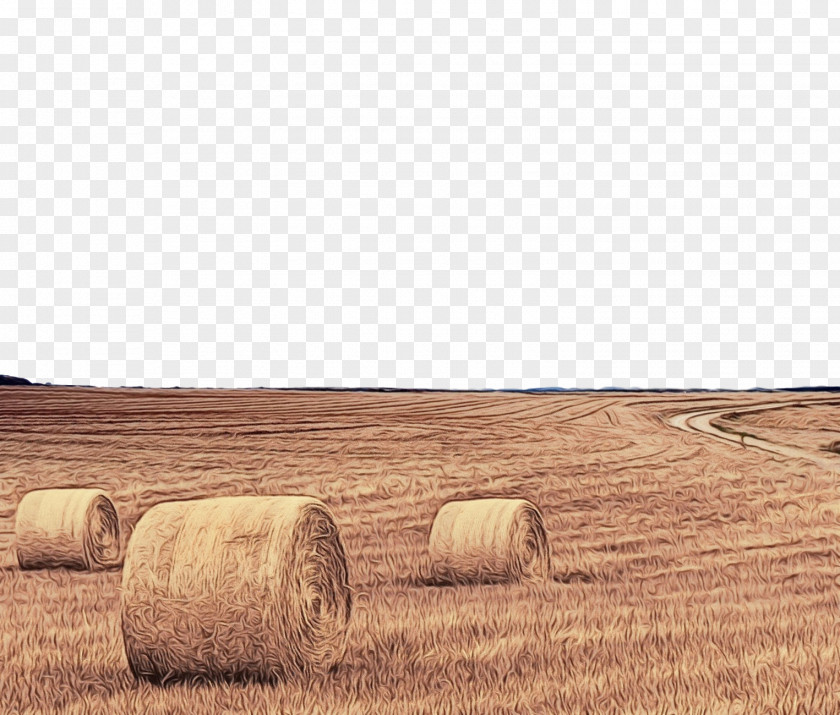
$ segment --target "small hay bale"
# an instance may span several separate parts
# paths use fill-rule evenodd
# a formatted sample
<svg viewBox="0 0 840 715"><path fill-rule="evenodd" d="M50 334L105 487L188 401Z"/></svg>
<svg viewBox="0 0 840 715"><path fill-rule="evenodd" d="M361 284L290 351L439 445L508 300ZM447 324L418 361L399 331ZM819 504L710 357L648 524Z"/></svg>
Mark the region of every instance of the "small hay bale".
<svg viewBox="0 0 840 715"><path fill-rule="evenodd" d="M242 496L162 503L149 510L138 523L129 542L123 573L121 605L122 630L127 658L134 676L159 683L171 680L273 680L325 672L343 657L351 605L345 556L336 525L326 506L316 498L295 496L277 497Z"/></svg>
<svg viewBox="0 0 840 715"><path fill-rule="evenodd" d="M432 525L429 540L429 554L431 561L431 571L435 579L452 583L513 581L547 579L550 575L550 555L547 537L541 514L535 505L524 499L488 498L445 503L439 510Z"/></svg>
<svg viewBox="0 0 840 715"><path fill-rule="evenodd" d="M826 448L827 451L837 454L840 454L840 440L833 440Z"/></svg>
<svg viewBox="0 0 840 715"><path fill-rule="evenodd" d="M120 553L120 523L114 504L101 489L59 488L32 491L24 495L18 506L15 526L17 557L21 569L65 567L86 570L96 570L118 565Z"/></svg>

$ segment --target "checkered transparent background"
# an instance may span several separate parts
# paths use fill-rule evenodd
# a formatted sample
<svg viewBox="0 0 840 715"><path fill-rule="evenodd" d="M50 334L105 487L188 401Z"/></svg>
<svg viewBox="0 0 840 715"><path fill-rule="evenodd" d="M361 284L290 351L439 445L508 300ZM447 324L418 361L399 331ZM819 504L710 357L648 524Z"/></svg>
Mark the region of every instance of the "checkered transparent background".
<svg viewBox="0 0 840 715"><path fill-rule="evenodd" d="M840 4L831 2L363 3L196 2L26 2L0 4L0 371L44 381L110 385L500 387L736 387L840 384L838 190L840 186Z"/></svg>

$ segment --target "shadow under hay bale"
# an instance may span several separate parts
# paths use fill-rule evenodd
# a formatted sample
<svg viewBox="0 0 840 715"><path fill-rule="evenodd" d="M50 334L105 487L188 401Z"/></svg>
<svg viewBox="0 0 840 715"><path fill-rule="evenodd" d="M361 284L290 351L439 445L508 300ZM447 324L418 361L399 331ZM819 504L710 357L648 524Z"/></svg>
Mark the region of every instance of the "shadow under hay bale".
<svg viewBox="0 0 840 715"><path fill-rule="evenodd" d="M64 567L85 570L99 570L119 565L120 549L120 522L114 505L103 490L64 488L37 490L27 493L19 503L16 516L15 531L17 556L20 569L31 569Z"/></svg>
<svg viewBox="0 0 840 715"><path fill-rule="evenodd" d="M135 676L159 683L174 680L277 680L326 672L343 658L351 604L344 551L333 519L324 503L310 497L255 497L246 496L163 503L151 508L138 523L129 544L123 572L121 611L123 637L128 662Z"/></svg>
<svg viewBox="0 0 840 715"><path fill-rule="evenodd" d="M429 536L429 569L426 581L435 585L469 583L496 583L512 581L545 580L550 578L550 552L542 517L536 506L524 499L491 498L449 502L442 506L435 517Z"/></svg>

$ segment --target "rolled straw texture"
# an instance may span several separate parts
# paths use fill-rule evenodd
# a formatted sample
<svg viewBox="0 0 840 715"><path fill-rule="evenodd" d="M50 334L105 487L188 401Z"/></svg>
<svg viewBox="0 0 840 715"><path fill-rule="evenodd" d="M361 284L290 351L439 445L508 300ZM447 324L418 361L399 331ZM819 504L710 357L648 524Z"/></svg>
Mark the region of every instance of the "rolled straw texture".
<svg viewBox="0 0 840 715"><path fill-rule="evenodd" d="M436 579L454 583L536 580L548 578L550 574L550 555L547 537L541 514L535 505L524 499L488 498L445 503L439 510L432 525L429 540L429 552L432 574Z"/></svg>
<svg viewBox="0 0 840 715"><path fill-rule="evenodd" d="M158 682L174 679L248 679L269 680L326 671L343 657L351 605L344 552L334 520L323 502L309 497L261 497L241 496L158 504L147 512L138 523L130 541L123 570L121 616L125 648L130 668L136 676Z"/></svg>
<svg viewBox="0 0 840 715"><path fill-rule="evenodd" d="M17 557L20 567L24 569L67 567L86 570L95 570L119 564L120 551L120 524L114 504L102 490L64 488L37 490L25 494L18 505L15 528Z"/></svg>

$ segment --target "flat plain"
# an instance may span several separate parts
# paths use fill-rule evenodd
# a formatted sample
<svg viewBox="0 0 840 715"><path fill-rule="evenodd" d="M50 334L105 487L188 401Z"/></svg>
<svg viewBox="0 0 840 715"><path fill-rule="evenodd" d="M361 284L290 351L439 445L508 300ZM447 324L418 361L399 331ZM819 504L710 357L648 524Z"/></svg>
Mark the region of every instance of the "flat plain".
<svg viewBox="0 0 840 715"><path fill-rule="evenodd" d="M794 392L634 393L373 392L0 387L0 712L143 713L840 713L840 457L827 449L840 435L840 394ZM324 500L336 518L346 552L354 601L346 659L333 671L310 681L217 684L177 683L162 688L134 680L126 664L119 624L119 569L93 573L59 570L20 571L16 566L13 535L16 504L31 488L99 486L111 493L127 538L143 512L160 501L240 494L308 494ZM434 513L446 500L486 496L522 496L538 504L546 520L554 578L543 584L429 585L426 543ZM675 415L720 409L712 424L727 432L793 446L820 459L788 456L674 426Z"/></svg>

